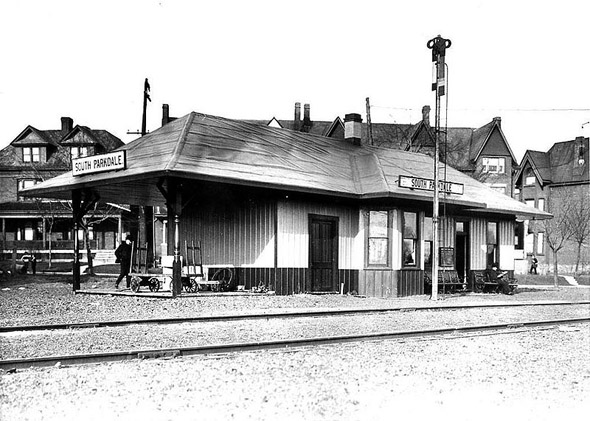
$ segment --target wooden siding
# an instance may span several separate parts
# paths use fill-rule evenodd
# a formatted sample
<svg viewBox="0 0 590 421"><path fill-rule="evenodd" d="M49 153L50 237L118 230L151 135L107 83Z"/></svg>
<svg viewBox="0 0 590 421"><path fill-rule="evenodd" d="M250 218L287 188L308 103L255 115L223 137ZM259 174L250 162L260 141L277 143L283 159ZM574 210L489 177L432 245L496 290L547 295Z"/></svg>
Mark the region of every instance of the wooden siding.
<svg viewBox="0 0 590 421"><path fill-rule="evenodd" d="M487 261L487 248L486 244L487 240L487 220L480 218L472 218L470 222L470 243L469 247L470 253L470 270L479 270L486 269Z"/></svg>
<svg viewBox="0 0 590 421"><path fill-rule="evenodd" d="M397 287L397 296L401 297L405 296L420 295L424 294L424 271L420 270L400 270L399 273Z"/></svg>
<svg viewBox="0 0 590 421"><path fill-rule="evenodd" d="M499 235L498 233L499 255L499 265L502 270L514 270L514 247L515 225L513 221L499 221L498 227Z"/></svg>
<svg viewBox="0 0 590 421"><path fill-rule="evenodd" d="M439 247L455 247L455 221L454 217L446 216L440 217L439 230Z"/></svg>
<svg viewBox="0 0 590 421"><path fill-rule="evenodd" d="M295 267L305 268L309 267L309 214L339 217L338 261L340 269L360 269L362 265L362 243L360 239L359 222L359 211L355 208L340 206L333 206L310 202L302 202L280 201L277 205L278 219L277 225L278 243L277 249L278 253L277 267L281 268L288 267Z"/></svg>
<svg viewBox="0 0 590 421"><path fill-rule="evenodd" d="M265 268L274 267L274 234L275 228L274 220L275 204L271 201L261 201L250 200L245 206L216 206L210 202L199 203L184 210L180 224L181 255L183 254L185 241L201 241L204 265L221 265ZM168 226L169 240L168 253L172 254L174 227Z"/></svg>
<svg viewBox="0 0 590 421"><path fill-rule="evenodd" d="M420 270L380 270L366 269L359 272L359 294L373 297L384 298L398 297L424 294L424 271Z"/></svg>
<svg viewBox="0 0 590 421"><path fill-rule="evenodd" d="M386 298L395 297L397 296L397 276L399 271L389 270L391 269L383 270L363 269L365 270L360 271L359 278L359 294L372 297Z"/></svg>
<svg viewBox="0 0 590 421"><path fill-rule="evenodd" d="M311 292L309 269L305 268L266 268L238 268L235 273L238 278L238 284L243 285L247 290L257 286L262 283L270 289L274 290L277 295L287 295ZM344 283L343 293L359 292L359 271L353 270L338 270L339 283Z"/></svg>

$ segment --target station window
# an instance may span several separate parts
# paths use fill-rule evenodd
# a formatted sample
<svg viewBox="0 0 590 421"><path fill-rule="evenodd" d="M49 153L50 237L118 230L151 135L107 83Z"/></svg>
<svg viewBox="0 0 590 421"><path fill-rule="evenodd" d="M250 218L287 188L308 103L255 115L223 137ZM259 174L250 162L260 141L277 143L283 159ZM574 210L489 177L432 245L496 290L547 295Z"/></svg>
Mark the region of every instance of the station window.
<svg viewBox="0 0 590 421"><path fill-rule="evenodd" d="M389 215L388 211L369 211L368 216L368 258L367 260L369 265L388 266L389 264Z"/></svg>
<svg viewBox="0 0 590 421"><path fill-rule="evenodd" d="M497 222L487 222L487 242L486 240L487 247L487 266L491 267L493 263L499 263L498 254L498 234L497 232L498 226Z"/></svg>
<svg viewBox="0 0 590 421"><path fill-rule="evenodd" d="M545 199L543 198L539 198L537 204L537 208L542 211L546 210L545 209Z"/></svg>
<svg viewBox="0 0 590 421"><path fill-rule="evenodd" d="M405 267L417 267L417 262L416 257L417 253L418 233L418 214L414 212L403 212L403 232L402 255L402 265Z"/></svg>
<svg viewBox="0 0 590 421"><path fill-rule="evenodd" d="M40 162L40 148L38 147L24 147L22 148L23 156L23 161L26 162Z"/></svg>

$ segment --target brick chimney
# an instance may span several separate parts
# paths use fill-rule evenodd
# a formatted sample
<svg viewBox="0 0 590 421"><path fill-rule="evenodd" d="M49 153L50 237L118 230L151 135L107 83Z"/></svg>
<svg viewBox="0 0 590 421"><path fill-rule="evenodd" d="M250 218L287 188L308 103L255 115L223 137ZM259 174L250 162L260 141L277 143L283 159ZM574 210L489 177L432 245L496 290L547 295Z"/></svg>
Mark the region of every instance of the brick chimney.
<svg viewBox="0 0 590 421"><path fill-rule="evenodd" d="M426 105L422 107L422 119L423 123L429 126L430 124L430 111L431 109L429 105Z"/></svg>
<svg viewBox="0 0 590 421"><path fill-rule="evenodd" d="M167 104L163 104L162 107L162 127L170 122L169 108L169 105Z"/></svg>
<svg viewBox="0 0 590 421"><path fill-rule="evenodd" d="M360 114L352 113L345 115L344 123L345 129L345 140L352 142L355 145L361 145L362 118Z"/></svg>
<svg viewBox="0 0 590 421"><path fill-rule="evenodd" d="M301 104L298 102L296 102L295 105L294 119L293 130L298 131L300 131L299 130L301 126Z"/></svg>
<svg viewBox="0 0 590 421"><path fill-rule="evenodd" d="M70 132L73 128L73 119L69 117L61 117L61 129L62 135L64 135Z"/></svg>
<svg viewBox="0 0 590 421"><path fill-rule="evenodd" d="M304 104L304 108L303 127L303 131L308 132L309 132L310 128L311 128L310 109L310 104Z"/></svg>

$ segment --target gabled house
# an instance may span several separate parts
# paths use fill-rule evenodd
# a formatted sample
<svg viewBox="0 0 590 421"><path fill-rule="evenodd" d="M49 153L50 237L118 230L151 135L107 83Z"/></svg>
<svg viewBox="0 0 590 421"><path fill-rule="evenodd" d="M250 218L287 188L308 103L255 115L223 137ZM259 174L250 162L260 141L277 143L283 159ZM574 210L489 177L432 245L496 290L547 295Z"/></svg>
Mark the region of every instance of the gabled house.
<svg viewBox="0 0 590 421"><path fill-rule="evenodd" d="M554 213L560 211L565 202L573 203L586 210L587 219L590 219L590 182L589 139L584 137L578 137L573 140L556 143L546 152L527 150L521 162L519 170L515 175L515 198L533 208ZM522 251L522 272L530 268L531 256L536 255L539 262L539 270L545 272L552 269L552 254L547 244L545 230L542 225L533 221L526 220L519 226L517 249ZM578 255L578 244L570 239L559 255L558 262L570 271L574 268ZM590 265L590 245L587 241L581 248L581 264Z"/></svg>
<svg viewBox="0 0 590 421"><path fill-rule="evenodd" d="M446 138L441 134L440 153L441 161L489 186L493 189L509 196L513 197L513 176L519 167L506 137L502 130L500 117L496 117L491 121L480 128L448 128ZM433 156L435 141L434 129L430 126L430 106L424 106L422 110L422 118L419 122L411 124L385 123L361 123L361 143L364 144L423 153ZM270 121L252 120L245 121L341 139L344 138L344 122L338 117L332 121L315 121L310 118L310 104L305 104L303 119L301 119L300 103L295 103L294 120L278 120L274 117Z"/></svg>
<svg viewBox="0 0 590 421"><path fill-rule="evenodd" d="M496 117L491 121L480 128L447 128L447 136L441 135L440 151L441 149L441 160L451 166L479 180L493 189L509 196L513 196L513 176L518 168L516 159L502 130L500 117ZM427 122L420 122L407 150L423 151L432 155L434 151L434 135L433 130Z"/></svg>
<svg viewBox="0 0 590 421"><path fill-rule="evenodd" d="M48 241L52 241L52 250L69 249L73 238L71 218L71 207L68 202L31 200L22 197L20 193L23 189L71 170L71 159L107 152L124 145L122 141L107 131L91 129L84 126L74 126L71 117L61 117L61 129L51 130L41 130L29 125L7 146L0 151L0 194L1 250L8 253L15 249L23 251L44 250L49 246ZM114 248L116 235L120 230L121 220L128 211L119 208L114 214L101 223L93 225L90 235L93 248Z"/></svg>

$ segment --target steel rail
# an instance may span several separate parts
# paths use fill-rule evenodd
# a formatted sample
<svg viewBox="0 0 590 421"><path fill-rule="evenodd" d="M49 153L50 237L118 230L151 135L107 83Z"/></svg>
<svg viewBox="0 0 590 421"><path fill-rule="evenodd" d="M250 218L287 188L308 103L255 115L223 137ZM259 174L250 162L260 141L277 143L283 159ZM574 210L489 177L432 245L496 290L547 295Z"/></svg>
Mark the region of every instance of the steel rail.
<svg viewBox="0 0 590 421"><path fill-rule="evenodd" d="M401 331L305 338L287 339L268 341L258 341L246 343L235 343L173 348L134 350L55 356L0 360L0 368L9 372L13 372L18 369L54 366L58 363L62 366L97 363L114 362L142 359L159 358L228 353L261 350L282 349L309 346L313 346L354 342L399 339L438 336L454 333L491 331L496 330L502 333L506 330L520 328L529 328L552 325L587 323L590 322L590 317L577 318L518 322L494 324Z"/></svg>
<svg viewBox="0 0 590 421"><path fill-rule="evenodd" d="M205 315L189 317L134 319L110 321L99 321L72 323L45 324L14 326L0 326L0 334L24 331L57 330L126 326L130 325L153 324L170 324L249 320L312 317L317 317L366 314L374 313L428 311L460 310L469 309L550 306L589 305L590 301L578 301L574 302L546 302L473 304L446 306L405 307L387 308L355 308L281 312L273 313L237 314L229 315Z"/></svg>

